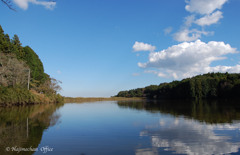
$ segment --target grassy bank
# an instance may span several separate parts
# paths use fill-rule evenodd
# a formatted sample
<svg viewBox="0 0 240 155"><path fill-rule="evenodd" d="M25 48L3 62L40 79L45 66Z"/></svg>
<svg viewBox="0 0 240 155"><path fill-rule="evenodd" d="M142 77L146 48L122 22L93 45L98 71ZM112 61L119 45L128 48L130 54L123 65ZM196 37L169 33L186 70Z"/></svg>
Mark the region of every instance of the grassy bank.
<svg viewBox="0 0 240 155"><path fill-rule="evenodd" d="M63 102L63 98L61 95L57 94L42 94L35 92L37 91L31 90L29 92L29 90L21 88L14 88L0 87L0 106L4 106L19 105L35 104L52 103L56 103Z"/></svg>
<svg viewBox="0 0 240 155"><path fill-rule="evenodd" d="M71 97L64 97L64 102L67 103L78 103L87 102L102 101L130 101L135 100L133 101L140 100L144 100L144 98L136 97L131 98L121 97L112 97L106 98L102 97L96 98L98 97L88 97L90 98L78 97L75 98Z"/></svg>

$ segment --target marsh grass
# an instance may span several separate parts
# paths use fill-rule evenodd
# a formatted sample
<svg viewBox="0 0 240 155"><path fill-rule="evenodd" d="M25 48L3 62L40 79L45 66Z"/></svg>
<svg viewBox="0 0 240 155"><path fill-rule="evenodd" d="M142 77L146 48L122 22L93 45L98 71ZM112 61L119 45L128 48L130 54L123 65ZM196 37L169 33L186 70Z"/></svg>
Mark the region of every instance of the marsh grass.
<svg viewBox="0 0 240 155"><path fill-rule="evenodd" d="M144 98L136 97L129 98L123 97L111 97L107 98L101 97L90 97L86 98L82 97L75 97L77 98L71 97L64 97L64 103L78 103L87 102L102 101L134 101L138 100L139 101L144 100Z"/></svg>

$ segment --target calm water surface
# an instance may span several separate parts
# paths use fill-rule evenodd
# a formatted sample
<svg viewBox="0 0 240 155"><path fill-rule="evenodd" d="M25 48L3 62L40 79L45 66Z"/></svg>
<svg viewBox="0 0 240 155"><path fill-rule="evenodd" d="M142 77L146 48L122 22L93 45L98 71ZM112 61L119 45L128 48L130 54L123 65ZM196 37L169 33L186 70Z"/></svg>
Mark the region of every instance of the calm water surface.
<svg viewBox="0 0 240 155"><path fill-rule="evenodd" d="M70 103L62 105L50 105L52 104L22 107L0 108L0 154L45 154L49 155L53 154L86 155L129 155L133 154L140 155L171 154L197 154L201 155L208 154L240 154L240 108L236 102L231 103L207 102L188 103L186 102L154 102L150 103L142 102L127 102L105 101L103 102L79 103Z"/></svg>

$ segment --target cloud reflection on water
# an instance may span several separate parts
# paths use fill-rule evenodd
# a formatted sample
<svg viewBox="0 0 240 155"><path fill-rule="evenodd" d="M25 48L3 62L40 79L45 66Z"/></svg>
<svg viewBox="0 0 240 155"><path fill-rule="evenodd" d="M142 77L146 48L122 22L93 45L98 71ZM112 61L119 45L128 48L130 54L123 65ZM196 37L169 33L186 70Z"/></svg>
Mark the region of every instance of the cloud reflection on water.
<svg viewBox="0 0 240 155"><path fill-rule="evenodd" d="M148 125L140 134L140 136L150 136L151 141L152 145L152 150L137 149L136 154L139 155L145 154L149 155L160 153L156 151L156 148L160 148L166 151L172 151L178 154L187 154L192 155L192 154L196 155L197 154L201 155L214 154L224 154L235 153L239 151L240 145L240 139L233 141L231 134L233 132L234 132L234 136L239 135L240 129L240 123L228 124L230 123L220 124L208 124L200 122L195 120L183 118L182 116L178 118L173 118L166 121L163 119L159 119L159 124L153 125ZM217 131L221 131L221 134L217 134ZM229 131L233 131L230 133Z"/></svg>

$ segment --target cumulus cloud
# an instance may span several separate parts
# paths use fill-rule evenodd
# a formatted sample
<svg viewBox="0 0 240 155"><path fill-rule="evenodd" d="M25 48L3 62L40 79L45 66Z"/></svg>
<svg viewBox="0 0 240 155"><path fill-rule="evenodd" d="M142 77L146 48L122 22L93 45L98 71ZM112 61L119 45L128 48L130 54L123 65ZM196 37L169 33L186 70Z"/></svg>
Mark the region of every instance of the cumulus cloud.
<svg viewBox="0 0 240 155"><path fill-rule="evenodd" d="M208 35L212 33L211 32L201 31L200 31L196 29L188 30L190 29L186 28L182 30L181 30L178 32L174 34L174 39L177 41L182 42L186 41L191 42L189 41L194 41L201 38L203 34L204 35Z"/></svg>
<svg viewBox="0 0 240 155"><path fill-rule="evenodd" d="M195 17L194 15L190 15L190 16L185 17L185 21L184 25L186 25L183 27L189 27L193 24L191 23L194 23Z"/></svg>
<svg viewBox="0 0 240 155"><path fill-rule="evenodd" d="M189 28L191 27L193 23L197 23L195 21L195 15L192 15L185 17L185 21L184 24L180 30L181 31L179 31L173 35L174 39L179 42L183 42L186 41L191 42L189 41L194 41L201 38L203 34L204 35L208 35L213 33L211 32L207 32L203 30L191 29Z"/></svg>
<svg viewBox="0 0 240 155"><path fill-rule="evenodd" d="M141 51L153 51L157 48L156 47L146 43L136 41L132 48L134 49L132 50L136 52Z"/></svg>
<svg viewBox="0 0 240 155"><path fill-rule="evenodd" d="M222 13L221 11L217 11L209 15L205 15L205 16L195 21L195 23L201 26L203 26L207 25L207 26L217 23L222 17L223 19Z"/></svg>
<svg viewBox="0 0 240 155"><path fill-rule="evenodd" d="M185 21L182 27L178 32L174 34L174 38L175 40L180 42L189 41L194 41L201 38L202 35L207 35L213 32L207 32L203 30L201 30L191 29L192 24L196 24L203 27L204 26L210 26L210 25L218 23L221 18L223 18L222 12L217 9L222 9L222 6L229 0L186 0L186 4L187 3L185 7L186 11L190 12L192 14L186 17L185 16ZM195 18L198 17L198 19Z"/></svg>
<svg viewBox="0 0 240 155"><path fill-rule="evenodd" d="M223 5L224 4L229 0L188 0L186 1L187 5L185 7L186 10L192 13L196 13L204 15L205 14L210 14L217 9L221 9Z"/></svg>
<svg viewBox="0 0 240 155"><path fill-rule="evenodd" d="M230 45L223 42L211 41L207 43L200 41L202 40L198 40L194 42L184 42L177 45L172 46L164 50L157 52L152 52L149 54L149 58L148 62L142 63L138 63L138 66L146 69L153 68L157 69L160 76L162 75L165 76L172 77L176 79L190 77L195 75L200 74L211 72L240 72L240 65L232 66L213 66L215 67L210 66L212 62L219 60L227 59L225 55L230 54L238 53L236 49L231 47ZM152 72L153 74L157 74L156 72Z"/></svg>
<svg viewBox="0 0 240 155"><path fill-rule="evenodd" d="M166 77L164 78L172 77L175 79L190 77L200 74L211 72L240 72L240 62L234 66L226 66L222 65L216 66L211 66L212 62L216 61L220 61L227 58L227 54L232 54L237 53L236 49L231 47L230 45L223 42L212 41L205 43L200 40L203 36L207 36L215 34L212 32L206 31L204 26L209 26L217 23L223 18L223 14L220 10L223 6L229 0L186 0L186 5L185 7L186 11L190 12L190 15L186 16L182 25L179 30L175 33L173 35L174 40L182 43L170 47L164 50L157 52L155 52L156 47L151 45L140 42L135 42L133 49L135 51L150 51L149 56L149 60L144 63L139 62L138 66L145 69L144 73L151 73L156 75L160 77ZM168 34L172 32L172 28L169 27L164 30L165 34Z"/></svg>
<svg viewBox="0 0 240 155"><path fill-rule="evenodd" d="M145 70L144 73L149 73L157 75L159 77L167 77L167 75L161 72L160 72L153 70ZM141 63L140 62L140 64L141 64Z"/></svg>
<svg viewBox="0 0 240 155"><path fill-rule="evenodd" d="M51 1L47 1L31 0L14 0L14 3L20 7L21 8L25 10L29 9L28 8L29 3L31 3L37 5L41 5L45 7L46 9L50 9L50 10L54 9L55 5L56 7L56 2Z"/></svg>

